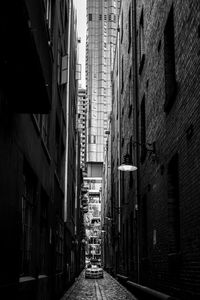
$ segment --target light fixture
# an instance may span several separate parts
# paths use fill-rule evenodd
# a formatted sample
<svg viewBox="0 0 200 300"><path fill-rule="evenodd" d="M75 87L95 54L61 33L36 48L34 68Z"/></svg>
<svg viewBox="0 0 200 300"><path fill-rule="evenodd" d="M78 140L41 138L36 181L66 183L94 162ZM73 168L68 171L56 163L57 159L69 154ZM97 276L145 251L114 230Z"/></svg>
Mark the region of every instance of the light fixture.
<svg viewBox="0 0 200 300"><path fill-rule="evenodd" d="M122 164L117 168L121 171L133 171L137 170L137 166L134 166L130 156L127 151L127 153L124 156ZM135 145L137 144L144 147L145 151L150 152L153 156L154 161L156 156L155 142L152 143L142 144L139 143L135 141L134 140L133 145ZM153 147L151 148L149 148L149 147ZM147 149L147 145L148 147Z"/></svg>
<svg viewBox="0 0 200 300"><path fill-rule="evenodd" d="M132 161L131 160L130 156L127 152L124 156L124 158L122 164L117 168L121 171L133 171L137 170L137 167L133 165Z"/></svg>

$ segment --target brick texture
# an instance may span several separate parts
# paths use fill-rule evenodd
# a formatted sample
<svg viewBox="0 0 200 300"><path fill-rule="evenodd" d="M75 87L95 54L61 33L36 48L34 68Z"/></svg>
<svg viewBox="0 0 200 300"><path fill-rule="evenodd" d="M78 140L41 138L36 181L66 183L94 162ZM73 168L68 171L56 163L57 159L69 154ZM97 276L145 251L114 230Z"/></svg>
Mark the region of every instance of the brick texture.
<svg viewBox="0 0 200 300"><path fill-rule="evenodd" d="M146 158L141 167L141 196L146 195L147 199L147 244L148 252L145 264L141 264L141 277L142 283L171 294L178 296L182 299L197 299L200 295L200 201L200 153L200 120L199 116L200 110L200 66L199 62L200 56L200 36L199 32L200 16L200 4L199 0L155 1L138 1L137 10L137 26L139 31L139 19L143 7L144 19L145 47L145 62L139 80L139 102L140 104L145 93L146 111L146 141L150 143L156 141L157 160L153 160L151 155L147 154ZM180 222L180 252L173 255L169 252L169 232L167 188L167 167L170 160L177 152L179 157L179 200ZM165 94L164 48L164 28L173 3L174 23L175 64L177 91L172 107L168 113L164 112ZM141 210L141 219L144 212ZM144 255L141 251L141 260Z"/></svg>

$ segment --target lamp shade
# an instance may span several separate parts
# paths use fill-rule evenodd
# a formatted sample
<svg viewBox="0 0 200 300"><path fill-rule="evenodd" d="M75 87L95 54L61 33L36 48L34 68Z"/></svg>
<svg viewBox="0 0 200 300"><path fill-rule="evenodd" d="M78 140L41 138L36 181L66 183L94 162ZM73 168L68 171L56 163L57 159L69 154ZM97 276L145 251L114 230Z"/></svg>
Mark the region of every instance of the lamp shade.
<svg viewBox="0 0 200 300"><path fill-rule="evenodd" d="M133 165L132 160L131 162L130 156L131 155L128 154L124 155L123 161L121 165L117 168L121 171L133 171L137 170L137 167Z"/></svg>

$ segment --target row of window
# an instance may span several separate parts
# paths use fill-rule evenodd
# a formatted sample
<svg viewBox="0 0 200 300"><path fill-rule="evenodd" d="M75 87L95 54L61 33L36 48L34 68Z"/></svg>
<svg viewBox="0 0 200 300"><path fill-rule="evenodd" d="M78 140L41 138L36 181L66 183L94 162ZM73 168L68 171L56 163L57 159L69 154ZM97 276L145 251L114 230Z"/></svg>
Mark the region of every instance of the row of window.
<svg viewBox="0 0 200 300"><path fill-rule="evenodd" d="M107 20L111 22L111 21L116 22L116 16L115 14L103 15L102 17L102 14L99 14L98 20L101 21L103 17L104 21L108 21ZM91 21L95 20L94 16L95 15L90 13L88 16L88 20Z"/></svg>

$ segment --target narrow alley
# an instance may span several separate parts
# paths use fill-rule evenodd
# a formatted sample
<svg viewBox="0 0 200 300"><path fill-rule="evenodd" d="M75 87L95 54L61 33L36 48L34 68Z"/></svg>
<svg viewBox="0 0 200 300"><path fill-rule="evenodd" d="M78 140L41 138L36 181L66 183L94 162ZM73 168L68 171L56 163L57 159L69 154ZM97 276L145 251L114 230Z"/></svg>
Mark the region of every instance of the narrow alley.
<svg viewBox="0 0 200 300"><path fill-rule="evenodd" d="M178 300L200 300L200 0L15 0L1 1L0 18L1 47L0 52L0 220L1 242L0 269L0 300L54 300L95 299Z"/></svg>
<svg viewBox="0 0 200 300"><path fill-rule="evenodd" d="M135 300L137 299L117 281L110 275L106 272L104 270L104 278L102 279L85 279L84 272L83 270L82 272L75 282L72 286L60 300L64 300L71 299L69 300L81 299L90 300L88 299L97 300L112 300L118 300L122 299Z"/></svg>

